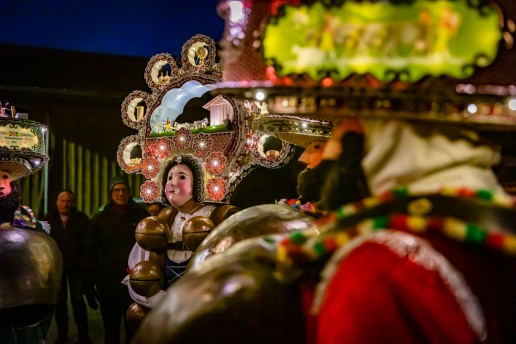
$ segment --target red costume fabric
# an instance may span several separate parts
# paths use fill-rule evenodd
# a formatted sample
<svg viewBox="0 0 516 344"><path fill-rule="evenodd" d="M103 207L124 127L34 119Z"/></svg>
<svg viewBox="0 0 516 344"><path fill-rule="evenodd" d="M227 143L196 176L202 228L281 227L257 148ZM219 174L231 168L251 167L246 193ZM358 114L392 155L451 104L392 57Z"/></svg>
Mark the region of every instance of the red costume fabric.
<svg viewBox="0 0 516 344"><path fill-rule="evenodd" d="M449 343L474 343L479 342L502 343L509 338L515 338L513 333L502 332L515 327L504 323L514 318L514 274L507 257L487 249L449 240L438 235L426 236L425 240L430 246L417 241L418 236L405 233L398 237L401 232L392 230L381 233L385 238L377 241L374 235L350 249L340 262L335 266L336 270L328 282L319 312L317 328L317 343ZM481 324L483 318L486 323L483 331ZM410 249L405 245L409 242Z"/></svg>

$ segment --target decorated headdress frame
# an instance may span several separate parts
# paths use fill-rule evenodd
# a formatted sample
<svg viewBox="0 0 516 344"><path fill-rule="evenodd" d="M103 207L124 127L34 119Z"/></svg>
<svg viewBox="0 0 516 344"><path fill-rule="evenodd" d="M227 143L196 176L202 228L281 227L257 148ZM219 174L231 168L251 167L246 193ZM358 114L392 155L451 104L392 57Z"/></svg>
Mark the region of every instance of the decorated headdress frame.
<svg viewBox="0 0 516 344"><path fill-rule="evenodd" d="M46 127L40 123L26 119L10 118L1 117L0 120L0 170L4 170L9 172L12 182L29 175L41 169L47 163L49 159L45 151L44 136L46 131Z"/></svg>
<svg viewBox="0 0 516 344"><path fill-rule="evenodd" d="M261 111L258 103L248 100L236 100L230 97L212 94L216 84L222 80L221 64L217 60L217 52L214 40L206 35L195 35L183 45L181 57L177 62L170 54L164 53L153 56L149 61L145 70L144 77L152 93L138 90L131 92L122 103L121 112L123 123L129 127L138 130L137 134L126 137L121 142L118 149L117 160L120 166L126 173L142 173L147 179L141 186L140 194L145 202L161 201L161 193L163 169L167 162L177 156L188 156L196 161L202 168L203 175L199 201L228 203L231 193L242 179L256 166L275 168L283 165L293 156L294 150L289 142L285 142L279 154L273 161L262 155L254 153L257 148L252 139L256 135L260 135L252 124L254 119Z"/></svg>

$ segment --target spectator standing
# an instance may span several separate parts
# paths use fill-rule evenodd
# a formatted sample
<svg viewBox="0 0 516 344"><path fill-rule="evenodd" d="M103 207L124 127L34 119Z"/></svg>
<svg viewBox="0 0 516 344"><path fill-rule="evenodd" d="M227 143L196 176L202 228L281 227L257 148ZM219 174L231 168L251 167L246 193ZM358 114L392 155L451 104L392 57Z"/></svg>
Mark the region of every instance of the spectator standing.
<svg viewBox="0 0 516 344"><path fill-rule="evenodd" d="M125 315L127 309L132 303L127 287L119 282L126 276L127 259L135 242L135 229L139 222L148 215L147 211L138 205L131 197L129 184L125 175L112 178L109 185L109 199L106 205L91 219L87 243L87 260L91 281L96 288L104 329L104 339L105 343L113 344L120 343L120 322L123 318L126 337L126 342L130 342L130 336Z"/></svg>
<svg viewBox="0 0 516 344"><path fill-rule="evenodd" d="M68 314L67 303L69 290L74 320L78 331L78 342L82 344L92 342L89 336L88 329L88 321L86 305L84 299L84 269L83 262L85 250L85 245L89 222L89 217L84 213L75 208L75 197L74 193L68 190L63 190L57 196L56 209L45 216L45 220L48 221L51 227L51 236L57 244L63 256L63 273L60 286L58 302L55 314L55 318L57 326L58 336L55 343L64 343L68 342Z"/></svg>

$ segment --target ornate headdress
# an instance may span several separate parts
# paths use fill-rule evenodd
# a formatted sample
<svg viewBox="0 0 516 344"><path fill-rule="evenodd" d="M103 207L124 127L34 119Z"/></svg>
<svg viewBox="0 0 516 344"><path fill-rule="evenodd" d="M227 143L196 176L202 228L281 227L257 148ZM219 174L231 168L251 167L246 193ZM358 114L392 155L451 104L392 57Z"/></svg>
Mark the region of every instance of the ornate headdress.
<svg viewBox="0 0 516 344"><path fill-rule="evenodd" d="M247 175L255 166L280 167L293 156L294 148L289 142L283 140L276 153L268 156L260 148L260 143L266 137L253 126L253 120L260 112L260 108L255 102L246 100L235 100L230 97L214 95L210 92L222 78L221 66L217 58L216 43L209 37L202 35L195 35L183 45L179 66L171 55L165 53L156 55L150 59L144 74L145 79L152 92L134 91L127 96L122 105L122 120L127 126L138 130L138 134L123 139L119 147L117 159L120 166L126 173L142 173L147 179L141 187L141 196L145 202L152 202L160 199L163 169L171 158L178 156L187 156L201 166L203 184L198 187L198 201L213 202L228 202L230 195L241 179Z"/></svg>
<svg viewBox="0 0 516 344"><path fill-rule="evenodd" d="M0 170L5 170L9 172L13 181L19 179L37 171L43 167L48 160L48 156L45 154L44 135L46 131L46 127L39 123L31 120L5 117L0 117Z"/></svg>

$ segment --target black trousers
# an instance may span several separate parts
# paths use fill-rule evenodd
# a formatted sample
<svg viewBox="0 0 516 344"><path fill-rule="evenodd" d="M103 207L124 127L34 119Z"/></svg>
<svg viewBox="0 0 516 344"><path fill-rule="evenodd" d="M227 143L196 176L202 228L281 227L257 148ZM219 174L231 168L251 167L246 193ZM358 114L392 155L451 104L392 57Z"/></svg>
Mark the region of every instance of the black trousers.
<svg viewBox="0 0 516 344"><path fill-rule="evenodd" d="M67 306L68 292L69 290L74 321L77 326L78 334L78 338L88 338L88 322L86 306L83 295L83 278L80 271L74 270L76 271L64 271L62 277L57 305L55 315L59 339L63 339L68 338L68 321L69 319Z"/></svg>
<svg viewBox="0 0 516 344"><path fill-rule="evenodd" d="M125 343L130 343L132 335L130 328L127 323L126 313L128 308L133 302L129 295L128 288L121 283L120 286L114 289L108 289L98 288L100 310L104 328L104 343L109 344L120 344L120 323L123 319L125 335Z"/></svg>

